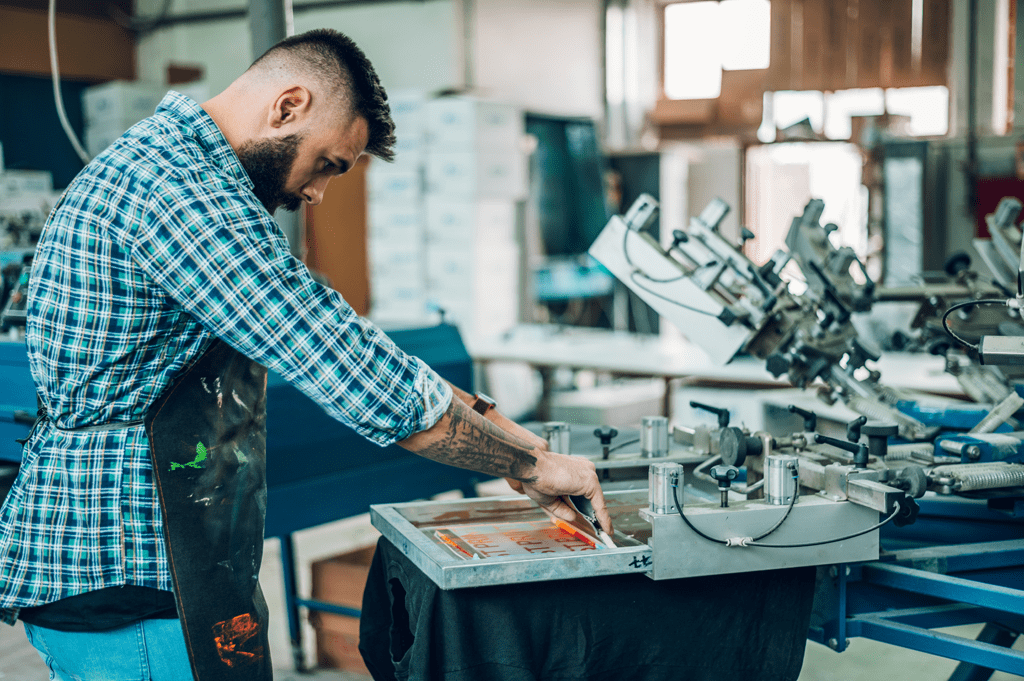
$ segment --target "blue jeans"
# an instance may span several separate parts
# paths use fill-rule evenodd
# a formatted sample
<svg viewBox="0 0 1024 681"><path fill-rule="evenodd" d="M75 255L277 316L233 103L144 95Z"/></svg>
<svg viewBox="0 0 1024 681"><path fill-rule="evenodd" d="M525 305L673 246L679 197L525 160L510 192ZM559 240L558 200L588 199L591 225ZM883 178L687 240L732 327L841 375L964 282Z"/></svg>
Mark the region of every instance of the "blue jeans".
<svg viewBox="0 0 1024 681"><path fill-rule="evenodd" d="M40 654L50 671L49 679L63 681L188 681L193 678L180 622L176 619L148 619L117 629L99 632L64 632L23 623L28 639Z"/></svg>

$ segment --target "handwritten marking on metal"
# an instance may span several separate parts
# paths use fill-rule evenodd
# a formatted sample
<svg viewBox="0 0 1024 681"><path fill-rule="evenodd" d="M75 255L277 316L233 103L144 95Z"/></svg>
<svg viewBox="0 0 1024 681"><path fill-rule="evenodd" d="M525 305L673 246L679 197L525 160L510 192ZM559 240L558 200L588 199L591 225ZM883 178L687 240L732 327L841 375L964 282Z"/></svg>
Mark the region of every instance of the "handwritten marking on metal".
<svg viewBox="0 0 1024 681"><path fill-rule="evenodd" d="M632 560L629 564L629 566L637 569L649 567L652 565L652 557L646 553L642 555L634 556Z"/></svg>

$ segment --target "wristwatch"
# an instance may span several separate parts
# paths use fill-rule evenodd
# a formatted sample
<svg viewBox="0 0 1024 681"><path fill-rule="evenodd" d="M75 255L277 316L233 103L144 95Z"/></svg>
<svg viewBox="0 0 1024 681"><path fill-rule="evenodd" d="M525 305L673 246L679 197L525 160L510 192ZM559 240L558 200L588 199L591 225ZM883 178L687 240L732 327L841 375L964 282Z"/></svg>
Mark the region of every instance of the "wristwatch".
<svg viewBox="0 0 1024 681"><path fill-rule="evenodd" d="M486 415L489 410L495 407L495 400L482 392L479 392L474 395L474 400L472 407L475 411L482 415Z"/></svg>

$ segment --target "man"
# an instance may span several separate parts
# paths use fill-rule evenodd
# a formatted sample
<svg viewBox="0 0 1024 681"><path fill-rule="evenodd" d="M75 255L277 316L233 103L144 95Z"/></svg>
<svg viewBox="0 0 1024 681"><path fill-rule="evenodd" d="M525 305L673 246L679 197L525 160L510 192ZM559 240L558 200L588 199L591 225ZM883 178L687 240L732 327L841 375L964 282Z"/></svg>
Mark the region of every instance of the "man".
<svg viewBox="0 0 1024 681"><path fill-rule="evenodd" d="M590 498L603 525L611 526L591 462L547 451L542 441L461 390L449 386L419 359L406 355L372 324L358 317L337 293L317 284L294 257L270 213L319 203L329 180L351 168L363 152L390 161L395 137L385 93L369 61L347 37L324 29L287 39L271 49L228 88L201 106L172 91L152 116L134 127L79 174L51 213L33 264L26 342L42 409L25 446L21 472L0 513L0 602L10 624L19 611L29 637L58 679L269 678L264 605L256 580L262 542L265 366L285 377L336 418L380 445L393 443L437 461L506 478L554 515L573 518L562 496L575 493Z"/></svg>

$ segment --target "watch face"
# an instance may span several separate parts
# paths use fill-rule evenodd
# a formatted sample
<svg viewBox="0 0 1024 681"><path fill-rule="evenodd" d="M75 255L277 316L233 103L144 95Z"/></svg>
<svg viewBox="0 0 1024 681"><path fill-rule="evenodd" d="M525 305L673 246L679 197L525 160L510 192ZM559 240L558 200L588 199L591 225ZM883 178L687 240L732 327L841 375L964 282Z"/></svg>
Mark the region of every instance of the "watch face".
<svg viewBox="0 0 1024 681"><path fill-rule="evenodd" d="M495 401L484 393L477 393L475 396L475 400L473 406L474 410L481 414L485 414L487 411L495 406Z"/></svg>

